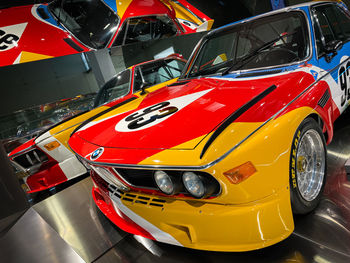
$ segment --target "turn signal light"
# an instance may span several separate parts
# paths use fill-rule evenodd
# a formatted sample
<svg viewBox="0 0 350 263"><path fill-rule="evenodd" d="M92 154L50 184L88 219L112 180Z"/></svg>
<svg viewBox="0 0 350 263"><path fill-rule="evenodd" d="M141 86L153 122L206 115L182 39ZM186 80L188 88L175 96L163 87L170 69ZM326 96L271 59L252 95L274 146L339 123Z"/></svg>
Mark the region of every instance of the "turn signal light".
<svg viewBox="0 0 350 263"><path fill-rule="evenodd" d="M59 147L60 145L60 143L56 141L52 141L54 142L51 142L43 146L49 151L51 151Z"/></svg>
<svg viewBox="0 0 350 263"><path fill-rule="evenodd" d="M255 173L257 171L253 164L249 161L239 166L225 172L224 173L224 174L230 182L234 184L238 184L245 180Z"/></svg>

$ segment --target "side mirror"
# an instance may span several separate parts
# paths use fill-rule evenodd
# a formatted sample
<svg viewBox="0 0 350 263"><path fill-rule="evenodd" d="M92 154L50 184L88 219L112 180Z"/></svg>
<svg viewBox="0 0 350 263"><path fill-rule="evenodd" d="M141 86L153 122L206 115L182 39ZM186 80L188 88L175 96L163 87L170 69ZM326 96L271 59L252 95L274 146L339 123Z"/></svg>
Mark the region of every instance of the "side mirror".
<svg viewBox="0 0 350 263"><path fill-rule="evenodd" d="M337 55L337 53L343 46L343 42L339 40L335 40L328 42L326 45L325 50L327 54L326 55L326 61L329 62L331 61L333 57Z"/></svg>
<svg viewBox="0 0 350 263"><path fill-rule="evenodd" d="M142 82L141 87L141 91L140 95L145 95L146 94L146 90L145 89L150 86L151 86L151 84L147 82Z"/></svg>

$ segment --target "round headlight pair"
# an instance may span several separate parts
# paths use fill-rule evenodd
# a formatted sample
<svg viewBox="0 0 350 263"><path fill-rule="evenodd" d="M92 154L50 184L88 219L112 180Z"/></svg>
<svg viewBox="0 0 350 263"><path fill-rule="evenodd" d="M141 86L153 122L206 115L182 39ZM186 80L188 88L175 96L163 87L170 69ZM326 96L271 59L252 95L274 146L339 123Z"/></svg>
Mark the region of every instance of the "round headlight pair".
<svg viewBox="0 0 350 263"><path fill-rule="evenodd" d="M178 193L185 189L195 198L204 198L209 196L216 192L218 187L216 182L208 177L199 173L188 171L182 173L182 184L181 181L181 174L169 172L159 170L154 172L154 180L159 189L164 193L168 195L173 195Z"/></svg>

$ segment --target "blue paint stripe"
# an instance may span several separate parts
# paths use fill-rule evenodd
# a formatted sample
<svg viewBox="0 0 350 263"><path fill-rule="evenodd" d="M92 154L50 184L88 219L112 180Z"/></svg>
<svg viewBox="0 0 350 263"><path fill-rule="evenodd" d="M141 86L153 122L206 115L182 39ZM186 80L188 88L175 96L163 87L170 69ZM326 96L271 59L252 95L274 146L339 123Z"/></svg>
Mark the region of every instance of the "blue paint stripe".
<svg viewBox="0 0 350 263"><path fill-rule="evenodd" d="M103 2L104 2L111 8L116 12L117 12L117 6L116 1L118 0L103 0Z"/></svg>
<svg viewBox="0 0 350 263"><path fill-rule="evenodd" d="M285 3L284 0L271 0L271 5L273 10L275 10L280 9L285 7Z"/></svg>
<svg viewBox="0 0 350 263"><path fill-rule="evenodd" d="M63 30L65 30L61 25L57 25L57 21L52 17L50 12L49 11L47 6L45 5L40 5L36 10L37 13L39 17L41 17L39 13L38 14L38 9L41 8L46 12L49 17L50 18L46 19L44 20L56 27L58 27Z"/></svg>

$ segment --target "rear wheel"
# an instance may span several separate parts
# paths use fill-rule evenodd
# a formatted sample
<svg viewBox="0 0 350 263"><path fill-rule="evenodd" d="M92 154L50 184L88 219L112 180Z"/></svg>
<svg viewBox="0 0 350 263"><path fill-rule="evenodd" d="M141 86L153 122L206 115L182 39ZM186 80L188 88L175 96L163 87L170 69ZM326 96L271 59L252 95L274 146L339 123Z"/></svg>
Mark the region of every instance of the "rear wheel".
<svg viewBox="0 0 350 263"><path fill-rule="evenodd" d="M315 120L311 118L306 118L299 126L294 136L291 149L290 164L290 185L292 209L294 214L305 214L311 212L318 204L322 194L326 178L326 153L325 140L322 132L319 126Z"/></svg>

